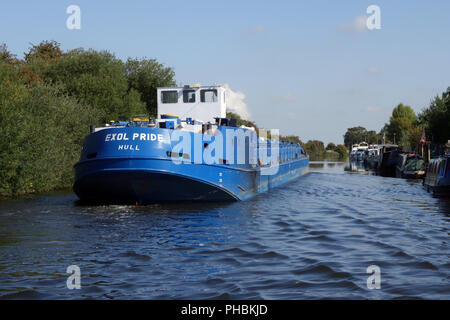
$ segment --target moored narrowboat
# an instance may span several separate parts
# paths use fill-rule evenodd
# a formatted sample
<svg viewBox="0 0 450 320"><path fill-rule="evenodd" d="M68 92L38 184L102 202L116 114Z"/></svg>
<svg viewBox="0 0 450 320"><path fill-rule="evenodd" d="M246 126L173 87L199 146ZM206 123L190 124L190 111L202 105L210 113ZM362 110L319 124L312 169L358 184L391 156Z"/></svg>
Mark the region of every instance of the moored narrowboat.
<svg viewBox="0 0 450 320"><path fill-rule="evenodd" d="M379 175L387 177L395 177L396 173L396 166L399 160L400 152L401 154L401 149L396 145L383 145L380 152L379 162L377 168Z"/></svg>
<svg viewBox="0 0 450 320"><path fill-rule="evenodd" d="M435 196L450 196L450 155L446 155L435 159L431 159L427 169L423 184L426 190L431 193Z"/></svg>
<svg viewBox="0 0 450 320"><path fill-rule="evenodd" d="M415 154L408 154L400 154L398 163L396 167L396 177L400 178L413 179L420 179L424 178L425 174L425 163L424 159L420 156Z"/></svg>

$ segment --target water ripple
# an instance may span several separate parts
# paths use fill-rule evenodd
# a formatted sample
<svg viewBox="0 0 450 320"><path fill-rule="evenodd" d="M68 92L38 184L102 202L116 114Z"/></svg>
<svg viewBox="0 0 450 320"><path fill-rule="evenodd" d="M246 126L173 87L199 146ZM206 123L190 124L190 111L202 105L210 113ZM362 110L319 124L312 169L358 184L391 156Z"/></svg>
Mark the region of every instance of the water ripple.
<svg viewBox="0 0 450 320"><path fill-rule="evenodd" d="M379 177L371 175L345 173L341 163L331 165L313 165L309 174L293 182L245 202L226 204L183 204L140 206L80 206L73 194L63 192L31 198L0 203L0 299L289 299L450 299L450 251L448 246L450 214L450 200L433 198L415 181ZM82 290L66 289L67 266L74 264L81 268ZM381 271L381 290L368 290L367 266L378 265Z"/></svg>

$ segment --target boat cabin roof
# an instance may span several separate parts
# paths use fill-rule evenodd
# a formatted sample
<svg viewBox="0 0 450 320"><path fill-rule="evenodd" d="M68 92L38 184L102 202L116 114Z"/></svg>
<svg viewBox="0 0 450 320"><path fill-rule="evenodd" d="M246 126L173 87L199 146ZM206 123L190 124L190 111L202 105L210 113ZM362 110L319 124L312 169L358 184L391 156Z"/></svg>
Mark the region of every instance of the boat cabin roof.
<svg viewBox="0 0 450 320"><path fill-rule="evenodd" d="M186 85L181 87L163 87L157 88L157 107L158 119L164 114L176 115L182 119L190 118L204 123L211 122L215 122L216 118L226 118L227 88L222 85L203 86L197 85Z"/></svg>

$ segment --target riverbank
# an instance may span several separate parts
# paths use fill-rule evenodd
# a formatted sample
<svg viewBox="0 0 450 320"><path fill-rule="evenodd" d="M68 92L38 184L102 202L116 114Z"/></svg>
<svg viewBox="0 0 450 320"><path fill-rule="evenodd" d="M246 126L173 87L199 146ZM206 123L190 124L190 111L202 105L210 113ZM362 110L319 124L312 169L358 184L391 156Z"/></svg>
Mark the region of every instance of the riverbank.
<svg viewBox="0 0 450 320"><path fill-rule="evenodd" d="M330 161L337 162L335 161L344 162L348 160L348 156L343 157L342 158L340 154L334 151L328 150L323 153L318 155L316 154L314 154L310 155L310 160L313 161Z"/></svg>

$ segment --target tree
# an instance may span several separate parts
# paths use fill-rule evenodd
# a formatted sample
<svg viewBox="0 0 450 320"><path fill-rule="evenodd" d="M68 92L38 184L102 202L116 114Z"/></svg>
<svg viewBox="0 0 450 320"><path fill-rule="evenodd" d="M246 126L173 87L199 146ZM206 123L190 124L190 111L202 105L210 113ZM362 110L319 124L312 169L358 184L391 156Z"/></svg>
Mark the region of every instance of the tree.
<svg viewBox="0 0 450 320"><path fill-rule="evenodd" d="M326 147L326 151L327 150L335 151L336 149L336 145L334 143L330 142Z"/></svg>
<svg viewBox="0 0 450 320"><path fill-rule="evenodd" d="M29 62L34 59L42 59L48 61L55 61L62 57L63 53L60 47L60 43L53 41L43 41L37 45L32 45L27 53L25 53L25 62Z"/></svg>
<svg viewBox="0 0 450 320"><path fill-rule="evenodd" d="M422 132L423 128L419 126L413 126L410 130L409 134L408 135L408 140L409 138L408 144L410 147L412 152L418 152L419 150L419 146L422 135Z"/></svg>
<svg viewBox="0 0 450 320"><path fill-rule="evenodd" d="M140 101L140 94L135 90L129 88L125 73L125 67L122 61L118 59L112 54L106 51L101 51L77 49L65 53L63 57L52 63L45 68L41 68L42 77L47 83L62 84L69 95L75 97L84 104L90 105L100 112L100 122L107 122L112 119L115 120L124 120L129 119L133 115L145 113L145 104Z"/></svg>
<svg viewBox="0 0 450 320"><path fill-rule="evenodd" d="M238 114L231 112L227 112L226 114L227 118L231 119L235 119L237 122L238 126L254 127L256 131L259 135L259 129L257 125L253 122L249 120L242 119Z"/></svg>
<svg viewBox="0 0 450 320"><path fill-rule="evenodd" d="M348 128L347 131L344 136L344 145L351 149L352 145L354 144L358 144L362 142L366 142L370 144L376 144L381 140L381 136L378 134L373 130L367 131L364 127L358 126L359 127Z"/></svg>
<svg viewBox="0 0 450 320"><path fill-rule="evenodd" d="M344 136L344 144L350 148L353 144L357 144L361 142L366 141L367 136L367 132L365 128L360 126L357 127L349 128L348 128Z"/></svg>
<svg viewBox="0 0 450 320"><path fill-rule="evenodd" d="M73 181L73 166L79 158L80 147L83 139L89 131L89 122L97 117L96 111L88 106L78 103L75 98L67 96L62 87L41 82L26 83L20 74L20 70L8 67L4 62L0 61L0 138L0 196L9 196L35 192L42 192L57 188L70 186Z"/></svg>
<svg viewBox="0 0 450 320"><path fill-rule="evenodd" d="M18 63L18 61L16 57L16 55L12 54L7 48L6 44L1 44L0 47L0 60L3 60L5 63L10 64L14 64Z"/></svg>
<svg viewBox="0 0 450 320"><path fill-rule="evenodd" d="M433 142L442 143L447 142L450 138L450 87L443 93L442 93L441 97L437 96L431 101L429 107L423 110L419 115L418 120L419 124L423 126L427 135L427 140L433 140Z"/></svg>
<svg viewBox="0 0 450 320"><path fill-rule="evenodd" d="M304 146L305 151L307 152L312 160L319 160L323 159L325 152L324 142L317 140L309 140Z"/></svg>
<svg viewBox="0 0 450 320"><path fill-rule="evenodd" d="M340 144L338 145L337 145L335 150L338 154L339 152L339 159L343 159L347 158L349 153L347 147L346 149L345 145Z"/></svg>
<svg viewBox="0 0 450 320"><path fill-rule="evenodd" d="M415 123L417 119L417 118L413 110L410 106L401 104L400 102L393 110L391 120L393 119L400 118L404 118L408 119L411 123Z"/></svg>
<svg viewBox="0 0 450 320"><path fill-rule="evenodd" d="M157 87L168 87L176 85L174 78L175 74L172 68L163 66L165 65L159 63L154 59L141 59L141 60L129 58L125 64L125 72L128 83L128 90L135 90L141 94L141 101L145 103L147 112L153 116L156 116L157 112Z"/></svg>
<svg viewBox="0 0 450 320"><path fill-rule="evenodd" d="M394 141L398 144L405 146L409 146L409 133L411 129L417 122L417 118L413 110L410 106L404 105L400 102L393 110L389 123L387 127L387 133L390 140Z"/></svg>
<svg viewBox="0 0 450 320"><path fill-rule="evenodd" d="M112 119L127 119L134 114L145 113L146 105L141 99L141 93L130 85L127 70L124 63L109 52L79 49L63 52L56 41L44 41L37 45L33 45L25 56L25 60L21 61L8 51L5 44L0 47L0 196L14 196L22 194L48 191L53 189L72 186L73 180L73 166L79 158L81 145L89 130L89 124L101 124ZM153 84L175 84L166 80L164 73L155 72ZM143 66L143 71L137 70L135 74L146 73L147 68ZM151 60L154 65L158 65L155 60ZM174 74L169 72L172 80ZM148 67L149 63L141 64Z"/></svg>
<svg viewBox="0 0 450 320"><path fill-rule="evenodd" d="M299 137L294 135L290 135L288 136L280 136L280 140L284 141L291 142L299 143L302 147L303 149L303 143Z"/></svg>
<svg viewBox="0 0 450 320"><path fill-rule="evenodd" d="M377 144L379 140L380 140L378 135L377 135L376 131L372 130L368 131L367 130L366 137L366 142L370 144Z"/></svg>

